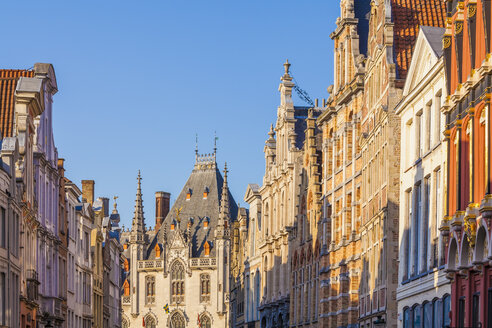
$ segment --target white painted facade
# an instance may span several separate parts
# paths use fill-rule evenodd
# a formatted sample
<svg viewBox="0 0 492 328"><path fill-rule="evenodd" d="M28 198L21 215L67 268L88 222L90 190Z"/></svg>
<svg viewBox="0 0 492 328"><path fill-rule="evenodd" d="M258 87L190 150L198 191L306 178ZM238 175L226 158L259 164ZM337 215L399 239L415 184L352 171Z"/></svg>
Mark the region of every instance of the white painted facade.
<svg viewBox="0 0 492 328"><path fill-rule="evenodd" d="M397 294L398 308L398 327L403 327L409 324L410 320L414 322L438 323L443 318L442 307L444 297L450 294L450 285L445 277L444 266L444 247L439 228L443 213L445 186L445 174L446 150L442 142L445 125L445 118L440 109L446 97L446 84L443 58L435 40L433 44L431 38L436 38L437 30L426 33L422 28L420 32L416 44L401 103L396 109L396 114L401 118L400 209L399 232L399 270ZM433 311L441 311L439 316L433 315Z"/></svg>

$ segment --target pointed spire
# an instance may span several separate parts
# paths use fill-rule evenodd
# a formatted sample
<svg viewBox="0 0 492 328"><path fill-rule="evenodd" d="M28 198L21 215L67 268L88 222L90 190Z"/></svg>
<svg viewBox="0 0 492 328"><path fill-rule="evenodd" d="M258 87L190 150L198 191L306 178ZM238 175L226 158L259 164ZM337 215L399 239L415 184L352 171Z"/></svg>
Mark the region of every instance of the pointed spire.
<svg viewBox="0 0 492 328"><path fill-rule="evenodd" d="M224 225L224 221L229 219L229 192L227 178L228 171L227 167L227 163L225 163L224 172L224 180L222 188L221 203L219 215L219 225Z"/></svg>
<svg viewBox="0 0 492 328"><path fill-rule="evenodd" d="M137 191L135 205L134 217L132 223L132 232L140 233L144 233L145 229L144 214L143 208L143 204L141 188L141 179L140 169L138 172L137 182L138 181L137 187Z"/></svg>

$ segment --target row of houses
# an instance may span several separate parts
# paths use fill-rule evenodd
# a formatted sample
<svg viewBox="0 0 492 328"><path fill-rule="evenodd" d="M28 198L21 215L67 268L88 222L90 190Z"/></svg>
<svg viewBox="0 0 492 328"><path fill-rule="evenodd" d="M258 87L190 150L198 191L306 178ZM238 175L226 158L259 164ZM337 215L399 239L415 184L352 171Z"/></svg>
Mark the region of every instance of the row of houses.
<svg viewBox="0 0 492 328"><path fill-rule="evenodd" d="M0 327L20 327L24 328L47 327L74 327L79 328L120 326L120 265L122 260L118 229L119 216L115 207L113 213L109 214L109 200L105 198L94 199L94 180L82 181L82 190L65 175L64 159L59 158L54 140L53 123L53 98L58 89L54 67L50 64L38 63L30 70L0 69L0 130L1 134L0 201Z"/></svg>
<svg viewBox="0 0 492 328"><path fill-rule="evenodd" d="M264 146L265 172L262 183L248 185L244 199L249 205L249 211L240 211L232 225L231 288L231 326L240 327L492 327L492 251L490 242L492 218L490 138L490 107L492 75L491 39L492 31L492 3L487 0L341 0L336 29L330 36L334 43L334 84L328 88L329 98L306 106L294 106L292 95L295 86L288 61L279 87L280 103Z"/></svg>

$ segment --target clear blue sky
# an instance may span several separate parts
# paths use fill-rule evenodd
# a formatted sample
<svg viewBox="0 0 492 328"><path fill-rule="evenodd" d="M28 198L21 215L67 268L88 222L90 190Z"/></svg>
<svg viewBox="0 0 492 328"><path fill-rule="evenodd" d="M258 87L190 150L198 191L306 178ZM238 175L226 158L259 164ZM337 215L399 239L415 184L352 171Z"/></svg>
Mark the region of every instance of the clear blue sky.
<svg viewBox="0 0 492 328"><path fill-rule="evenodd" d="M199 135L200 153L212 152L214 131L218 131L218 165L228 162L230 187L237 202L244 204L243 198L248 182L261 184L264 171L263 147L271 123L275 122L279 96L277 90L285 59L292 63L291 71L302 88L314 98L327 98L326 87L332 83L333 43L329 37L339 13L338 1L331 0L171 1L166 0L152 1L53 1L16 1L2 1L0 25L2 31L1 68L31 68L35 62L48 62L54 65L59 88L54 105L54 121L55 141L60 156L66 159L67 177L80 185L80 179L95 179L97 196L119 196L118 207L126 228L130 226L135 198L137 170L142 169L144 201L147 225L154 225L154 191L171 191L173 201L181 189L194 165L195 133Z"/></svg>

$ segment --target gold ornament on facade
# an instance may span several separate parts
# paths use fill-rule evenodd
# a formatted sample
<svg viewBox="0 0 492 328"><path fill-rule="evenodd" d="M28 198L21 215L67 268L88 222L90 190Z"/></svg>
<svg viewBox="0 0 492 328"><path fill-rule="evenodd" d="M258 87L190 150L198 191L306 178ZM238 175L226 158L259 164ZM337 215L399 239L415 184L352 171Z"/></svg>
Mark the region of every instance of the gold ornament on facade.
<svg viewBox="0 0 492 328"><path fill-rule="evenodd" d="M474 247L476 239L476 234L477 228L476 224L475 217L465 217L464 220L464 231L466 234L467 239L471 247Z"/></svg>
<svg viewBox="0 0 492 328"><path fill-rule="evenodd" d="M446 49L450 47L451 45L451 36L447 35L443 37L443 48Z"/></svg>
<svg viewBox="0 0 492 328"><path fill-rule="evenodd" d="M468 7L468 12L467 14L468 18L471 18L475 16L477 9L477 8L476 4L469 4Z"/></svg>
<svg viewBox="0 0 492 328"><path fill-rule="evenodd" d="M461 34L463 30L463 21L456 21L455 30L455 34Z"/></svg>

